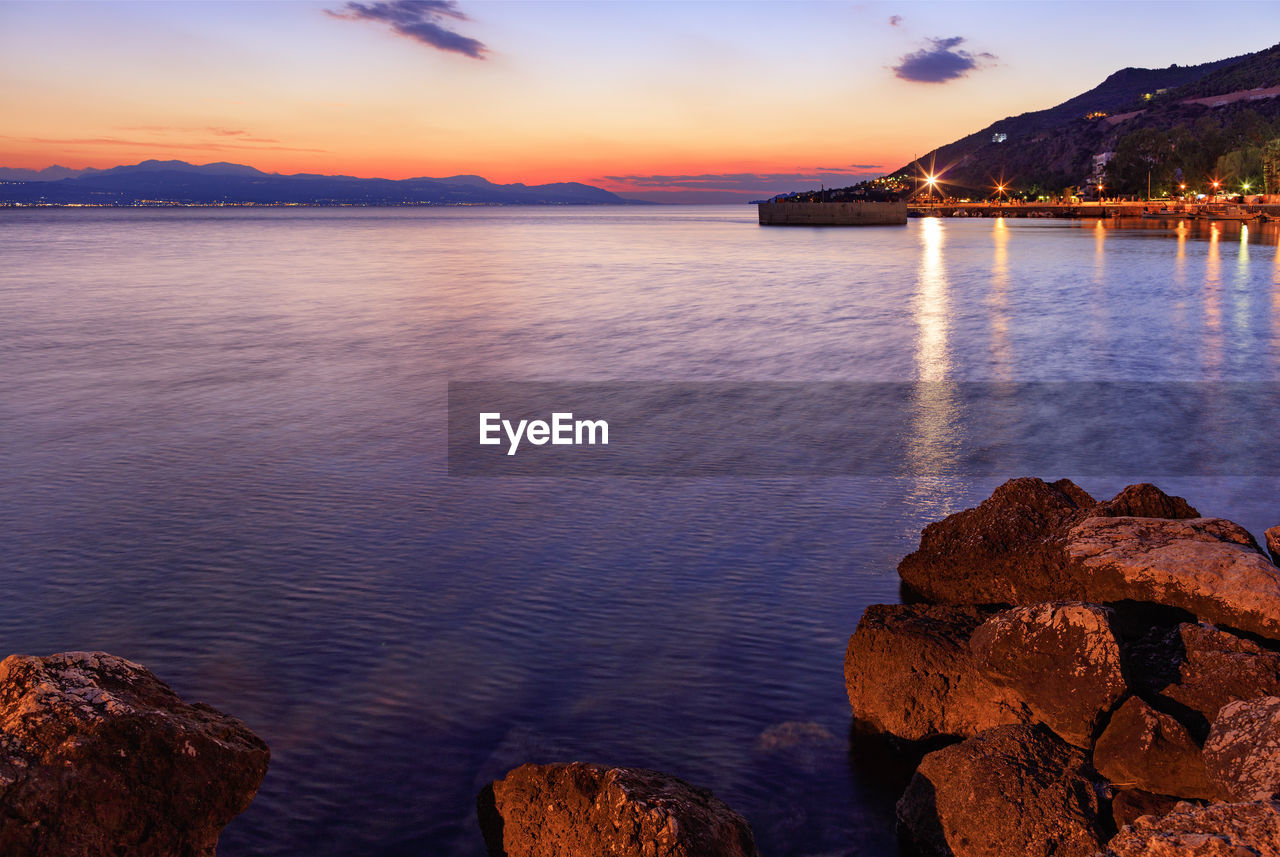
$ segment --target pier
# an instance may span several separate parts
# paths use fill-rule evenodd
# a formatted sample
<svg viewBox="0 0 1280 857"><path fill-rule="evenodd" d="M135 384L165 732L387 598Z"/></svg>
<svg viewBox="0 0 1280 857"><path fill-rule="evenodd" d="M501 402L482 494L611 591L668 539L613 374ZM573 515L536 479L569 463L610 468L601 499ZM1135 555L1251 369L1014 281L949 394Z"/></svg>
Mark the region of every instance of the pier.
<svg viewBox="0 0 1280 857"><path fill-rule="evenodd" d="M1161 211L1179 211L1189 219L1225 216L1229 208L1259 215L1271 220L1280 220L1280 203L1248 204L1219 202L1189 203L1180 206L1174 203L1138 200L1066 203L997 201L969 202L952 202L936 201L907 203L910 216L975 217L1050 217L1080 219L1092 219L1122 217L1142 217L1145 213Z"/></svg>

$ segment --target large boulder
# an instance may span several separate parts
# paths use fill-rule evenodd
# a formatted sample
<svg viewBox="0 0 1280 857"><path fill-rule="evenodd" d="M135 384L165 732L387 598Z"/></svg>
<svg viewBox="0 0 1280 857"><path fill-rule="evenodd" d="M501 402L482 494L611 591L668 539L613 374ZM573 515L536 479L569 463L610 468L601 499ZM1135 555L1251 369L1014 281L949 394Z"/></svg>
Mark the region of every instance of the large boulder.
<svg viewBox="0 0 1280 857"><path fill-rule="evenodd" d="M1267 529L1264 534L1267 549L1275 563L1280 564L1280 526L1276 526Z"/></svg>
<svg viewBox="0 0 1280 857"><path fill-rule="evenodd" d="M478 800L479 819L490 857L601 857L759 857L748 822L709 792L666 774L641 769L615 768L577 762L543 765L525 764L482 790Z"/></svg>
<svg viewBox="0 0 1280 857"><path fill-rule="evenodd" d="M1218 791L1209 781L1200 747L1183 724L1170 715L1157 711L1139 697L1133 695L1114 713L1094 747L1093 763L1097 770L1111 782L1157 794L1182 798L1213 799Z"/></svg>
<svg viewBox="0 0 1280 857"><path fill-rule="evenodd" d="M239 721L203 704L188 704L142 666L102 652L73 652L41 657L12 655L0 662L0 853L33 857L86 857L121 853L136 857L210 857L223 827L249 805L268 768L269 749Z"/></svg>
<svg viewBox="0 0 1280 857"><path fill-rule="evenodd" d="M1228 704L1221 709L1213 724L1203 749L1208 774L1225 798L1237 801L1271 800L1280 796L1280 698L1272 696L1250 701L1237 701Z"/></svg>
<svg viewBox="0 0 1280 857"><path fill-rule="evenodd" d="M924 527L919 548L899 562L898 573L909 590L928 601L950 603L990 603L1013 604L1074 599L1077 595L1063 590L1060 579L1065 560L1060 537L1067 527L1083 518L1095 505L1094 499L1068 479L1052 483L1029 477L1007 481L976 508L967 509Z"/></svg>
<svg viewBox="0 0 1280 857"><path fill-rule="evenodd" d="M1147 518L1153 520L1181 520L1198 518L1198 512L1180 497L1171 497L1148 483L1128 486L1112 499L1100 503L1066 478L1052 483L1026 476L1006 482L977 507L959 512L924 528L919 548L901 561L897 569L909 593L925 601L947 603L1016 604L1071 600L1099 603L1126 599L1103 597L1092 588L1089 573L1075 564L1067 552L1071 529L1091 518Z"/></svg>
<svg viewBox="0 0 1280 857"><path fill-rule="evenodd" d="M998 724L1024 722L1028 715L1012 693L992 684L975 662L969 643L974 630L991 614L975 607L914 605L872 605L867 608L847 647L844 667L847 692L855 719L877 730L907 741L924 741L942 736L967 737Z"/></svg>
<svg viewBox="0 0 1280 857"><path fill-rule="evenodd" d="M1010 609L994 615L975 630L969 644L977 664L988 678L1012 692L1038 722L1045 724L1066 741L1085 748L1091 746L1101 720L1128 690L1122 670L1120 647L1112 628L1113 610L1083 603L1047 603Z"/></svg>
<svg viewBox="0 0 1280 857"><path fill-rule="evenodd" d="M995 728L961 743L932 752L924 758L898 804L899 834L905 844L921 854L951 857L994 857L1013 854L1031 857L1090 857L1100 850L1106 837L1106 787L1087 763L1083 751L1065 743L1043 727L1012 725Z"/></svg>
<svg viewBox="0 0 1280 857"><path fill-rule="evenodd" d="M1106 857L1280 857L1280 803L1263 801L1247 803L1222 803L1205 806L1180 805L1166 815L1141 817L1125 828L1107 844Z"/></svg>
<svg viewBox="0 0 1280 857"><path fill-rule="evenodd" d="M1280 570L1261 553L1249 532L1229 521L1213 518L1169 520L1121 516L1085 518L1068 530L1065 551L1072 563L1068 575L1087 600L1099 603L1131 601L1150 603L1186 610L1201 620L1280 640Z"/></svg>
<svg viewBox="0 0 1280 857"><path fill-rule="evenodd" d="M1181 711L1180 718L1190 727L1196 739L1203 741L1222 707L1230 702L1268 696L1280 696L1280 655L1253 642L1204 623L1182 623L1167 636L1164 646L1174 669L1171 682L1160 681L1151 689L1172 702ZM1164 674L1164 669L1149 669L1148 674Z"/></svg>

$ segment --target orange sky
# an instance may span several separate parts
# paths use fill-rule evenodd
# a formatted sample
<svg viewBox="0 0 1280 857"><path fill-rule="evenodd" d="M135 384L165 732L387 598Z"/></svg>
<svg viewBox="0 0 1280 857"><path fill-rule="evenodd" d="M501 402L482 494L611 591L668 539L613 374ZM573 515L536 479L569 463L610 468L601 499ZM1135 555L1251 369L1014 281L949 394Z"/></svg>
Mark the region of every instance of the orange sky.
<svg viewBox="0 0 1280 857"><path fill-rule="evenodd" d="M1010 114L1048 107L1095 85L1120 66L1200 62L1267 46L1186 31L1185 21L1212 7L1193 4L1108 3L1108 27L1097 28L1098 4L1012 3L511 3L463 1L412 22L361 14L343 2L223 3L0 3L0 166L38 169L53 164L99 168L151 158L245 163L267 171L336 173L394 178L475 173L497 182L581 181L654 198L673 191L747 194L878 174ZM968 66L939 81L908 79L899 71L913 55L927 74L948 75L947 61ZM1275 4L1255 4L1254 15L1280 20ZM1144 27L1149 36L1136 48L1127 27ZM395 14L418 14L412 7L389 3Z"/></svg>

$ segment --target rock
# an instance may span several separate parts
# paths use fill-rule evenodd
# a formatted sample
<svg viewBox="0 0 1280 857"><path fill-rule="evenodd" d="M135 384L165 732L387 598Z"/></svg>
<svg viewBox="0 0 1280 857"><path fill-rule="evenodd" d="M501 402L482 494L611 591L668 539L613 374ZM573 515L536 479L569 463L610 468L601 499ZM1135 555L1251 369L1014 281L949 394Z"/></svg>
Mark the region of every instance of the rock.
<svg viewBox="0 0 1280 857"><path fill-rule="evenodd" d="M1013 692L1038 722L1043 723L1068 742L1085 748L1090 747L1100 722L1128 690L1122 671L1120 647L1111 625L1113 610L1081 603L1048 603L1011 609L992 616L974 632L970 644L976 662L991 680Z"/></svg>
<svg viewBox="0 0 1280 857"><path fill-rule="evenodd" d="M1164 816L1141 818L1125 828L1108 843L1106 857L1280 857L1280 803L1268 802L1220 803L1202 807L1181 804Z"/></svg>
<svg viewBox="0 0 1280 857"><path fill-rule="evenodd" d="M879 731L907 741L924 741L942 736L967 737L998 724L1023 722L1028 717L1011 693L995 686L980 672L968 644L974 630L991 614L974 607L914 605L872 605L867 608L848 644L845 661L846 688L855 718Z"/></svg>
<svg viewBox="0 0 1280 857"><path fill-rule="evenodd" d="M1267 549L1274 563L1280 564L1280 526L1275 526L1266 530L1264 534Z"/></svg>
<svg viewBox="0 0 1280 857"><path fill-rule="evenodd" d="M786 721L766 728L757 738L756 749L765 752L785 752L815 748L825 751L840 747L841 743L831 731L819 723L808 721Z"/></svg>
<svg viewBox="0 0 1280 857"><path fill-rule="evenodd" d="M1224 798L1236 801L1270 800L1280 796L1280 698L1270 696L1250 701L1236 701L1223 706L1213 724L1203 750L1207 773Z"/></svg>
<svg viewBox="0 0 1280 857"><path fill-rule="evenodd" d="M1004 483L977 507L956 513L925 527L918 550L905 557L898 566L898 574L909 589L928 601L950 603L990 603L1013 604L1072 599L1076 596L1058 586L1065 559L1058 534L1086 515L1095 503L1087 493L1066 479L1051 484L1035 478L1017 478Z"/></svg>
<svg viewBox="0 0 1280 857"><path fill-rule="evenodd" d="M187 704L142 666L106 653L71 652L43 657L12 655L0 662L0 853L33 857L85 857L124 853L134 857L210 857L223 826L248 806L267 771L269 748L239 721L202 704Z"/></svg>
<svg viewBox="0 0 1280 857"><path fill-rule="evenodd" d="M1050 483L1034 478L1017 478L1004 483L977 507L957 513L924 528L919 548L900 562L898 572L909 592L927 601L946 603L1017 604L1072 600L1099 603L1120 599L1102 598L1090 588L1089 572L1074 568L1066 552L1070 529L1091 518L1142 517L1153 519L1198 519L1198 512L1180 497L1170 497L1151 484L1130 485L1109 501L1099 503L1068 479Z"/></svg>
<svg viewBox="0 0 1280 857"><path fill-rule="evenodd" d="M1222 706L1236 700L1280 695L1280 654L1263 648L1257 644L1207 624L1183 623L1173 630L1165 644L1175 668L1175 681L1156 689L1161 695L1183 709L1180 719L1189 726L1197 740L1203 741Z"/></svg>
<svg viewBox="0 0 1280 857"><path fill-rule="evenodd" d="M1181 723L1170 715L1156 711L1142 699L1135 696L1129 698L1112 716L1094 748L1093 763L1096 769L1114 784L1181 798L1214 799L1218 790L1210 783L1200 747Z"/></svg>
<svg viewBox="0 0 1280 857"><path fill-rule="evenodd" d="M1150 483L1142 483L1128 486L1110 500L1099 503L1090 510L1090 517L1114 517L1127 516L1169 519L1184 519L1201 517L1199 512L1180 497L1171 497Z"/></svg>
<svg viewBox="0 0 1280 857"><path fill-rule="evenodd" d="M1131 601L1152 603L1185 610L1202 620L1275 639L1280 638L1280 569L1263 557L1250 534L1232 522L1214 518L1171 520L1131 517L1090 517L1069 529L1065 550L1073 565L1067 571L1067 590L1084 592L1084 599L1096 603Z"/></svg>
<svg viewBox="0 0 1280 857"><path fill-rule="evenodd" d="M898 832L904 843L922 854L955 857L990 857L1013 854L1029 857L1090 857L1100 850L1105 839L1105 786L1089 767L1082 751L1067 744L1042 727L1012 725L995 728L961 743L927 754L898 804Z"/></svg>
<svg viewBox="0 0 1280 857"><path fill-rule="evenodd" d="M1142 816L1162 816L1172 811L1181 801L1176 797L1148 792L1138 789L1117 789L1112 800L1112 814L1115 826L1120 828L1133 823Z"/></svg>
<svg viewBox="0 0 1280 857"><path fill-rule="evenodd" d="M490 857L601 857L759 857L748 822L709 792L665 774L641 769L616 768L576 762L544 765L524 764L481 792L477 809Z"/></svg>

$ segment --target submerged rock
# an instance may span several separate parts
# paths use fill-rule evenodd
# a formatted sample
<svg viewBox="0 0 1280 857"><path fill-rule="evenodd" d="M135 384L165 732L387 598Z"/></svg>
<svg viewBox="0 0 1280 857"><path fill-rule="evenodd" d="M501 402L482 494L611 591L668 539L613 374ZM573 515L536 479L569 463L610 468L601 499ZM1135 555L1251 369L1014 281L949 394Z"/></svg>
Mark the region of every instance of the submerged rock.
<svg viewBox="0 0 1280 857"><path fill-rule="evenodd" d="M1113 611L1093 605L1077 603L1048 603L1011 609L992 616L974 632L970 645L979 666L988 678L1013 692L1037 722L1043 723L1068 742L1086 748L1091 745L1099 723L1128 690L1122 671L1120 648L1111 625Z"/></svg>
<svg viewBox="0 0 1280 857"><path fill-rule="evenodd" d="M615 768L577 762L545 765L525 764L483 790L478 799L478 816L491 857L688 857L759 857L748 823L710 792L668 775L643 769Z"/></svg>
<svg viewBox="0 0 1280 857"><path fill-rule="evenodd" d="M1126 827L1107 844L1106 857L1280 857L1280 803L1264 801L1245 803L1222 803L1205 806L1179 805L1166 815L1142 817Z"/></svg>
<svg viewBox="0 0 1280 857"><path fill-rule="evenodd" d="M210 857L223 827L249 805L268 768L269 748L242 723L204 704L187 704L144 667L110 654L74 652L41 657L13 655L0 662L0 854L34 857L94 857L119 854L134 857Z"/></svg>
<svg viewBox="0 0 1280 857"><path fill-rule="evenodd" d="M1041 727L1011 724L926 755L898 805L899 834L904 843L921 854L942 857L992 857L1009 854L1042 857L1091 857L1101 849L1106 837L1105 786L1089 766L1084 753Z"/></svg>
<svg viewBox="0 0 1280 857"><path fill-rule="evenodd" d="M1201 749L1183 724L1170 715L1156 710L1137 696L1128 699L1112 716L1094 749L1093 764L1110 782L1155 793L1183 798L1213 799L1218 790L1210 783Z"/></svg>
<svg viewBox="0 0 1280 857"><path fill-rule="evenodd" d="M1238 801L1269 800L1280 797L1280 697L1266 697L1251 701L1235 701L1223 707L1214 722L1204 746L1204 756L1209 775L1224 797Z"/></svg>
<svg viewBox="0 0 1280 857"><path fill-rule="evenodd" d="M967 737L1000 724L1024 722L1026 715L1011 693L990 683L976 662L968 642L975 631L991 613L972 607L912 605L872 605L867 608L848 644L845 660L846 688L855 719L882 732L907 741L922 741L944 736Z"/></svg>

